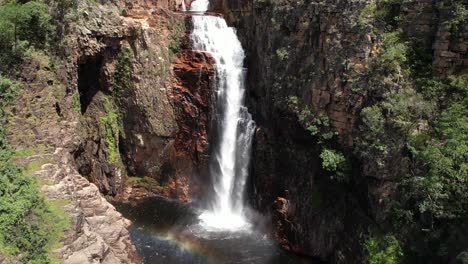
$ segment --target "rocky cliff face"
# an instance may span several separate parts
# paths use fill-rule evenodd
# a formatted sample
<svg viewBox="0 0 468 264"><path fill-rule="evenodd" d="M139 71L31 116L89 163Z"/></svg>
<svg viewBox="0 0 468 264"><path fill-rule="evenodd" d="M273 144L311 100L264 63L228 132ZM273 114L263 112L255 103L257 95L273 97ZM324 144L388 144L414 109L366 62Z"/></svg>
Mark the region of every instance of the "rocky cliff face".
<svg viewBox="0 0 468 264"><path fill-rule="evenodd" d="M122 6L124 16L107 16L101 12L109 8L88 11L86 16L96 23L87 23L77 27L79 38L73 42L76 61L70 69L79 71L75 79L80 96L84 140L74 154L80 173L90 178L104 194L126 199L158 194L185 201L189 199L189 185L194 176L202 173L208 146L207 141L210 94L210 79L213 73L212 62L204 55L190 53L188 36L190 24L185 16L174 13L166 8L177 9L177 2L141 2L135 1Z"/></svg>
<svg viewBox="0 0 468 264"><path fill-rule="evenodd" d="M62 237L59 245L54 246L51 253L54 258L66 263L138 263L135 249L131 242L127 228L130 224L111 204L104 199L97 187L77 172L72 152L76 150L80 144L79 123L78 119L67 101L69 97L66 92L67 76L64 66L54 70L48 57L38 52L24 65L20 79L23 84L24 91L15 101L15 107L11 110L14 116L7 128L8 139L17 152L15 162L25 167L25 173L36 178L41 191L49 202L66 215L66 230Z"/></svg>
<svg viewBox="0 0 468 264"><path fill-rule="evenodd" d="M27 154L15 160L38 178L47 199L59 203L61 208L70 216L70 226L54 254L65 263L139 263L127 230L130 222L122 217L106 199L132 200L155 194L187 201L191 192L196 193L200 186L194 179L204 173L208 148L208 132L213 61L207 54L190 52L189 39L190 18L172 12L180 7L180 1L117 1L101 3L78 1L76 19L68 21L63 52L65 56L51 58L41 53L35 54L24 66L21 76L25 91L16 102L17 109L12 109L16 119L8 128L8 139L16 150Z"/></svg>
<svg viewBox="0 0 468 264"><path fill-rule="evenodd" d="M365 1L317 2L291 2L287 1L250 3L228 3L223 5L236 7L227 14L235 25L248 53L249 83L249 109L258 125L254 147L252 175L252 203L263 213L273 215L275 237L286 248L299 253L337 262L346 262L352 254L354 259L359 259L357 236L360 231L358 223L364 224L368 221L359 195L329 180L321 168L320 152L317 141L299 120L328 118L330 127L338 134L338 143L345 148L353 145L352 131L363 103L363 96L352 92L352 73L363 69L374 51L375 39L370 28L363 29L355 23ZM295 110L293 104L307 110L301 117Z"/></svg>
<svg viewBox="0 0 468 264"><path fill-rule="evenodd" d="M258 126L253 153L251 201L257 209L266 214L271 214L274 222L273 235L287 249L337 263L359 262L361 257L360 234L366 232L366 226L373 225L383 209L381 203L396 189L391 179L398 175L399 160L387 161L394 165L382 166L378 157L353 168L351 182L347 187L332 180L322 168L319 146L323 140L318 131L332 131L337 134L330 145L352 156L357 124L361 109L383 96L369 92L359 92L373 85L364 74L371 60L378 54L382 39L376 35L372 24L362 22L366 7L375 1L214 1L211 8L221 11L236 28L247 52L249 95L249 109L253 114ZM406 19L405 35L421 39L426 50L433 50L433 65L437 74L447 74L457 67L466 66L466 27L449 41L446 23L452 14L432 1L421 1L408 2L400 11Z"/></svg>

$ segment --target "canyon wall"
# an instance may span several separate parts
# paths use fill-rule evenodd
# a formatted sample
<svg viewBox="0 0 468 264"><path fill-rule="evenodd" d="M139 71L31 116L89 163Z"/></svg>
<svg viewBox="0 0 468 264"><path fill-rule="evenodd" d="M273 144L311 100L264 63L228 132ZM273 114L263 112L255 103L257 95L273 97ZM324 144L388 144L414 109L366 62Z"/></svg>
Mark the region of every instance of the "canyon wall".
<svg viewBox="0 0 468 264"><path fill-rule="evenodd" d="M119 214L107 200L129 201L153 195L160 195L184 201L200 192L206 169L213 69L213 62L209 55L191 51L188 37L191 25L190 17L173 12L180 8L181 1L78 1L76 8L59 29L62 41L53 55L37 51L24 63L20 77L24 90L11 110L14 120L7 126L7 137L13 148L22 155L15 158L15 163L26 167L27 173L36 176L46 199L63 210L70 223L58 245L51 254L66 263L136 263L140 261L132 244L127 229L131 223Z"/></svg>
<svg viewBox="0 0 468 264"><path fill-rule="evenodd" d="M366 10L375 1L213 1L211 8L224 14L237 31L247 53L249 109L258 125L253 153L250 196L251 203L262 213L273 218L273 236L287 249L334 263L360 263L364 257L362 247L363 237L369 226L385 226L386 200L393 195L397 186L395 178L401 175L404 161L400 154L405 145L398 145L397 150L390 159L375 156L370 159L357 159L354 155L361 109L383 99L384 95L372 90L374 84L366 74L372 60L377 57L382 46L382 36L376 35L376 24L366 20ZM430 55L435 75L445 75L467 66L466 47L467 27L463 24L459 34L449 34L446 24L454 17L449 7L438 6L434 1L418 0L407 3L397 10L404 19L404 35L420 40L422 50ZM330 178L330 173L323 170L320 147L324 143L342 152L353 163L347 185Z"/></svg>
<svg viewBox="0 0 468 264"><path fill-rule="evenodd" d="M176 2L142 1L134 1L123 6L122 16L108 18L114 21L107 21L100 18L102 14L92 11L87 15L91 21L98 19L96 24L88 23L78 28L82 33L76 42L76 61L72 67L78 68L77 87L70 88L79 90L80 97L84 140L74 154L80 173L90 178L99 188L103 194L120 199L139 198L150 195L159 194L184 201L189 200L189 192L197 189L197 183L193 181L193 188L187 188L192 180L201 178L204 172L208 147L207 139L209 118L211 79L213 75L212 63L207 55L190 52L188 35L190 31L190 19L166 8L177 9Z"/></svg>

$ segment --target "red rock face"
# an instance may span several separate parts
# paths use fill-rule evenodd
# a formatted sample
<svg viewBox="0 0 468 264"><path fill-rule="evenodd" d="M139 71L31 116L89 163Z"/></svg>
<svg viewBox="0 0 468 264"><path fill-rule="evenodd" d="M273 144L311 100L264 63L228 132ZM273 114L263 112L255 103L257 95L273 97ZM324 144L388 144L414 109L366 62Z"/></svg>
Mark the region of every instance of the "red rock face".
<svg viewBox="0 0 468 264"><path fill-rule="evenodd" d="M175 79L171 98L174 105L177 109L176 114L176 119L179 126L179 129L175 137L175 158L180 165L182 173L173 178L174 180L169 184L168 188L180 188L181 185L184 190L182 200L187 200L189 193L188 185L190 185L190 195L195 195L202 186L198 183L204 182L203 176L206 176L206 171L208 160L208 135L210 115L211 95L211 88L214 76L214 61L210 55L206 53L191 51L189 47L191 45L186 45L186 48L180 52L178 57L173 64L173 68ZM191 174L191 179L187 178Z"/></svg>
<svg viewBox="0 0 468 264"><path fill-rule="evenodd" d="M184 50L179 57L174 63L174 71L176 78L176 83L174 84L173 99L181 107L183 117L180 125L182 126L176 138L176 148L188 150L193 153L203 153L207 145L207 131L206 127L209 119L210 87L214 73L213 66L214 62L210 55L206 53ZM195 127L195 130L188 130Z"/></svg>
<svg viewBox="0 0 468 264"><path fill-rule="evenodd" d="M130 181L125 188L122 200L137 200L148 196L159 195L182 201L189 201L203 185L208 159L208 132L210 120L211 96L211 86L214 76L214 61L208 54L192 51L189 38L191 25L190 16L177 15L177 21L185 19L186 31L182 33L180 48L174 56L173 50L168 50L170 58L167 67L155 66L158 70L150 73L150 79L158 75L164 77L164 81L157 86L157 80L147 79L145 66L139 68L140 63L134 65L135 71L141 80L130 97L130 103L126 108L130 113L126 123L127 131L123 152L126 158L126 164L130 174L134 176L152 178L132 183ZM175 23L163 14L155 15L146 20L151 29L153 24L161 26L163 21ZM147 43L157 43L159 36L163 35L168 38L167 45L173 41L170 37L181 32L163 32L153 39L149 39ZM151 57L156 62L167 55L162 54ZM142 106L142 102L151 102ZM159 71L164 71L163 75Z"/></svg>

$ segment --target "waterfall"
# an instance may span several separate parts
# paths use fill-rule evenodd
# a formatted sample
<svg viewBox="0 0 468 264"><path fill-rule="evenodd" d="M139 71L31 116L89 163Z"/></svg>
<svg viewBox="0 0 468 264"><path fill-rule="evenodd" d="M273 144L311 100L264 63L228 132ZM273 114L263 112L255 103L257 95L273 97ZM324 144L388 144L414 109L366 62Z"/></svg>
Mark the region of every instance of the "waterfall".
<svg viewBox="0 0 468 264"><path fill-rule="evenodd" d="M186 9L185 0L182 0L181 7L182 11L184 12L188 11Z"/></svg>
<svg viewBox="0 0 468 264"><path fill-rule="evenodd" d="M255 125L244 104L245 86L245 71L243 64L245 54L234 28L228 27L225 20L221 17L206 15L193 15L193 31L191 35L194 50L207 52L211 54L216 64L216 92L218 115L215 127L219 136L218 142L214 142L214 149L211 156L210 172L213 179L215 191L211 207L200 215L201 222L208 227L220 229L237 229L248 226L244 213L244 189L248 171L252 141ZM197 0L191 4L191 11L204 12L208 9L209 0Z"/></svg>

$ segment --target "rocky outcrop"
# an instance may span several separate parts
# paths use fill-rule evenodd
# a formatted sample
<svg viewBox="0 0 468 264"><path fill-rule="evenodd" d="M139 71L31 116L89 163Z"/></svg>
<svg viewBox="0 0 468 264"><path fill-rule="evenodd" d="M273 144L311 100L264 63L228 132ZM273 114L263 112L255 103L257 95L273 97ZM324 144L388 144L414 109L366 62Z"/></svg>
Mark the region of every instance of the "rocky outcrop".
<svg viewBox="0 0 468 264"><path fill-rule="evenodd" d="M67 69L71 77L69 93L78 90L81 106L82 142L74 153L79 172L87 177L99 187L100 191L110 197L126 199L158 194L185 201L189 199L189 184L195 176L202 173L207 151L207 129L210 99L210 80L212 73L211 60L201 61L205 56L190 53L188 34L189 20L184 15L174 13L166 8L175 8L176 3L172 1L134 1L119 7L109 6L84 6L86 18L94 23L77 23L75 33L80 37L70 39L72 58ZM192 65L191 59L198 59L198 65ZM121 17L118 13L119 8L124 10ZM141 181L145 177L151 179L149 185L147 180ZM129 177L136 180L129 182Z"/></svg>
<svg viewBox="0 0 468 264"><path fill-rule="evenodd" d="M442 2L438 3L433 1L423 0L410 2L405 4L402 11L405 17L405 34L410 37L420 41L421 47L433 55L432 61L434 73L439 76L443 76L451 74L464 67L468 66L467 50L468 32L468 26L464 23L453 23L461 14L457 14L457 9L452 6L456 3Z"/></svg>
<svg viewBox="0 0 468 264"><path fill-rule="evenodd" d="M134 263L139 261L135 249L131 242L127 228L129 227L130 221L126 219L108 202L101 195L97 187L78 174L73 168L73 158L65 149L56 149L54 154L61 159L56 163L48 163L41 166L41 170L35 172L35 176L44 181L53 182L53 184L46 184L41 189L48 199L67 200L71 202L65 206L66 212L70 214L71 229L62 242L63 246L52 253L59 255L63 262L73 264L93 263L97 261L101 263Z"/></svg>
<svg viewBox="0 0 468 264"><path fill-rule="evenodd" d="M185 201L189 200L189 187L195 175L203 174L207 157L209 116L213 62L206 54L189 51L185 16L165 10L176 5L174 1L135 1L126 4L119 1L103 4L80 0L78 20L70 24L67 31L65 54L58 66L53 68L49 57L40 53L34 54L32 59L25 63L21 76L25 91L14 105L21 108L13 109L16 118L8 128L8 139L16 149L32 155L17 158L17 163L27 166L38 179L48 200L57 202L70 218L70 225L54 254L65 263L137 263L138 259L127 230L130 222L122 217L105 198L129 200L150 195L161 195Z"/></svg>
<svg viewBox="0 0 468 264"><path fill-rule="evenodd" d="M369 83L363 77L369 63L377 54L381 39L375 35L372 25L362 22L363 9L375 1L242 1L221 0L212 2L211 8L223 12L230 23L235 27L247 53L248 81L248 103L258 127L253 152L250 198L253 205L261 212L272 215L273 225L272 235L287 249L335 263L359 263L362 257L359 236L381 211L379 204L396 189L391 179L399 165L387 166L391 171L384 175L370 166L362 165L370 170L365 174L357 167L352 173L352 178L348 187L329 180L322 168L317 137L312 136L303 120L328 120L331 130L337 132L337 139L332 146L348 154L353 149L357 122L361 109L372 100L378 100L382 95L364 93ZM446 74L466 66L466 25L459 26L457 34L448 34L447 23L452 15L434 1L409 1L400 11L407 24L405 34L423 41L420 46L433 51L434 72Z"/></svg>
<svg viewBox="0 0 468 264"><path fill-rule="evenodd" d="M209 137L209 128L211 115L212 89L214 74L214 62L209 54L192 51L189 44L184 49L179 55L173 66L175 77L174 87L172 93L172 99L175 105L178 110L177 117L179 128L174 144L176 152L176 159L182 163L176 172L180 172L174 178L178 180L184 179L189 182L190 187L188 195L193 198L200 194L206 186L207 182L208 153L209 149L208 139ZM188 38L185 43L189 43ZM187 180L187 176L192 176L188 179ZM183 161L192 161L187 163Z"/></svg>
<svg viewBox="0 0 468 264"><path fill-rule="evenodd" d="M52 69L50 65L49 57L40 53L35 53L30 61L24 65L21 77L24 91L15 101L14 116L7 128L7 138L18 154L14 161L21 166L25 166L25 173L36 177L41 190L48 202L54 204L60 212L67 215L67 227L59 245L52 249L52 255L64 263L139 263L136 252L131 242L127 228L130 224L100 193L97 187L77 172L73 155L71 153L80 145L79 122L69 105L67 108L66 77L64 68Z"/></svg>
<svg viewBox="0 0 468 264"><path fill-rule="evenodd" d="M159 183L160 187L156 193L183 201L188 201L190 197L190 190L197 190L197 181L204 172L206 167L208 147L208 132L213 62L207 55L191 51L189 42L190 24L190 17L171 14L162 11L153 13L149 20L150 27L145 30L144 41L131 44L136 60L133 65L133 85L123 105L124 115L124 135L121 148L129 175L151 177ZM127 187L125 196L129 198L131 191Z"/></svg>
<svg viewBox="0 0 468 264"><path fill-rule="evenodd" d="M251 200L255 207L263 213L272 215L274 227L272 234L284 247L295 252L339 263L346 263L350 259L359 260L359 241L355 239L361 231L357 223L366 223L365 206L358 195L329 179L321 168L320 151L317 141L300 121L302 112L311 115L305 118L317 119L327 116L332 130L336 131L340 145L345 148L353 145L353 131L360 109L363 105L363 96L353 92L353 74L363 70L374 53L375 38L370 28L363 28L357 24L357 18L366 1L314 1L310 2L270 1L257 2L239 1L224 1L220 6L236 8L226 11L229 19L236 27L247 53L249 110L253 115L258 127L253 150ZM294 111L289 105L296 100L304 111Z"/></svg>

